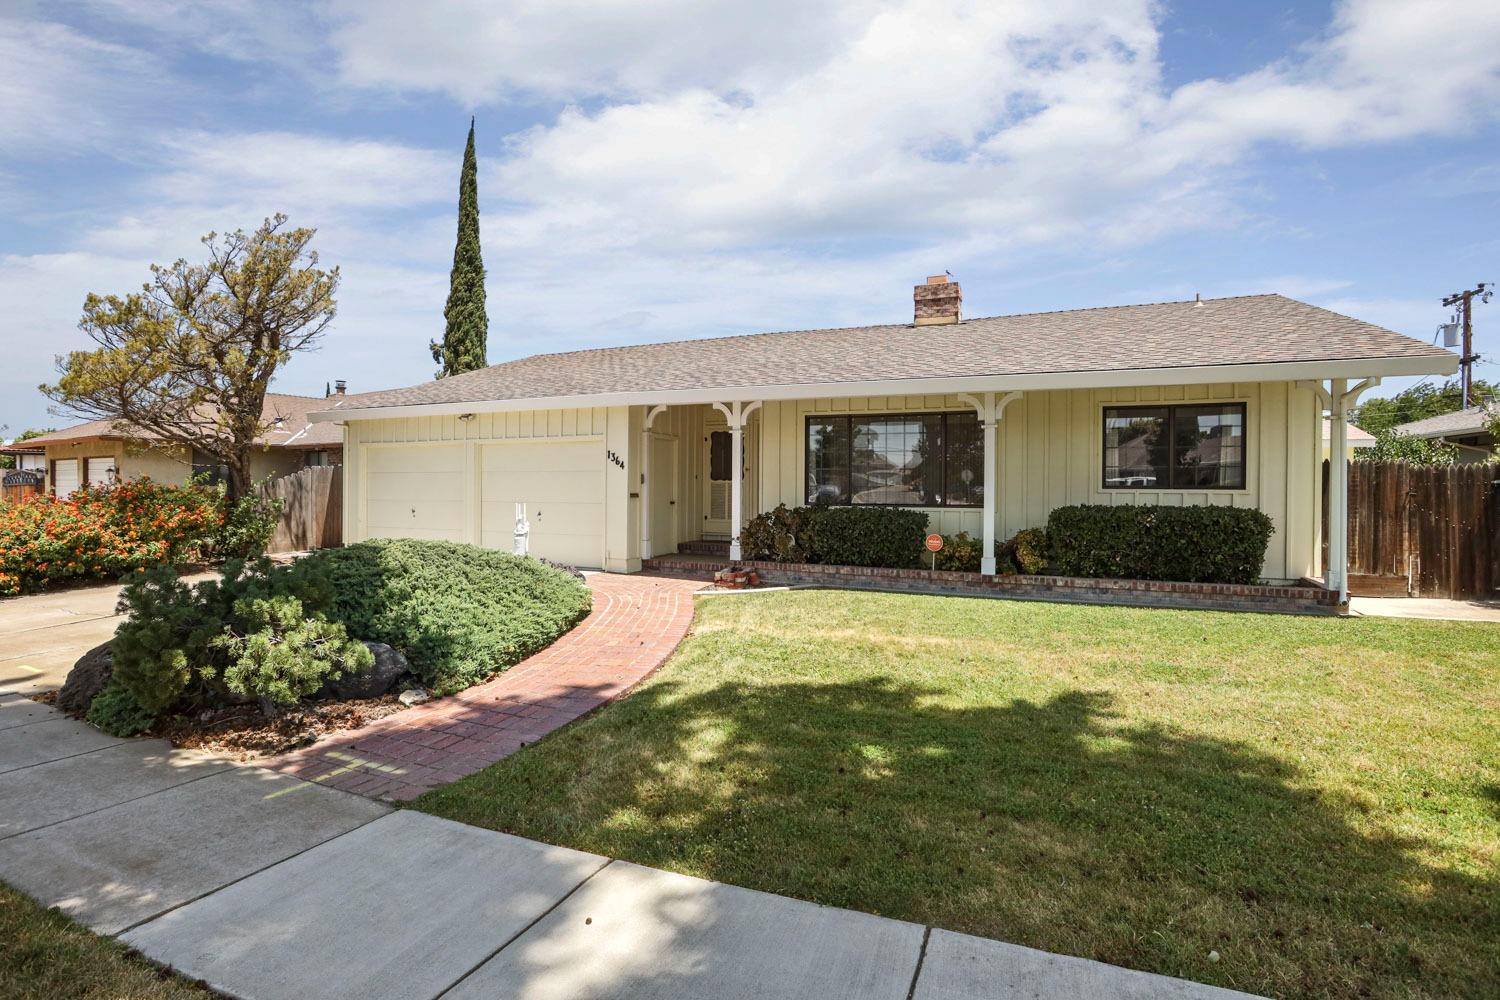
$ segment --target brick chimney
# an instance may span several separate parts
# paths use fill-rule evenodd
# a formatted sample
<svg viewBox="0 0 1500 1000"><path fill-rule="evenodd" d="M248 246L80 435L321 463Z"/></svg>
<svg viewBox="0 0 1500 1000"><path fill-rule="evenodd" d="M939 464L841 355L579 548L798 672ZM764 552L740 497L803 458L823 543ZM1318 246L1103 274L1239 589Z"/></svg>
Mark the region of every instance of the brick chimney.
<svg viewBox="0 0 1500 1000"><path fill-rule="evenodd" d="M961 318L961 287L946 274L928 277L925 284L914 286L914 324L920 326L958 323Z"/></svg>
<svg viewBox="0 0 1500 1000"><path fill-rule="evenodd" d="M346 381L342 379L334 381L334 395L339 396L344 396L346 393Z"/></svg>

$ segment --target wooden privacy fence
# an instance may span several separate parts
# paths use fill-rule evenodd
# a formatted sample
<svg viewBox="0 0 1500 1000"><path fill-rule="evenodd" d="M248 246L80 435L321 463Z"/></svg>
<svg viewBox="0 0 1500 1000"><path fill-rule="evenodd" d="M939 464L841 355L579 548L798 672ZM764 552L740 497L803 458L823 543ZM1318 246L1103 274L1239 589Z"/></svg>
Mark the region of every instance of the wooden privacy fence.
<svg viewBox="0 0 1500 1000"><path fill-rule="evenodd" d="M1494 599L1500 581L1500 464L1474 464L1443 466L1414 466L1397 462L1351 462L1349 468L1349 565L1351 594L1375 596L1413 596L1464 599ZM1328 462L1324 463L1323 517L1325 559L1328 516Z"/></svg>
<svg viewBox="0 0 1500 1000"><path fill-rule="evenodd" d="M0 500L8 503L19 502L42 491L43 478L41 473L17 470L11 470L4 473L0 481Z"/></svg>
<svg viewBox="0 0 1500 1000"><path fill-rule="evenodd" d="M319 466L304 468L293 474L273 479L259 485L257 489L261 496L280 498L283 502L283 509L269 547L270 552L290 552L338 546L342 544L342 466Z"/></svg>

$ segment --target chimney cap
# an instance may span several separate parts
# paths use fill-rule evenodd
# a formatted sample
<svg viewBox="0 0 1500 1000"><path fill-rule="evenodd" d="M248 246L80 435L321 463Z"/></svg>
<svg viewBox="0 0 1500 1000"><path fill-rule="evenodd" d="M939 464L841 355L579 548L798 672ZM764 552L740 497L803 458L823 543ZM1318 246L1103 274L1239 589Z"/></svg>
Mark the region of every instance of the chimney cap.
<svg viewBox="0 0 1500 1000"><path fill-rule="evenodd" d="M947 284L950 280L951 276L946 273L939 275L928 276L926 280L926 284Z"/></svg>
<svg viewBox="0 0 1500 1000"><path fill-rule="evenodd" d="M339 379L334 381L334 395L344 395L346 392L346 381L342 379Z"/></svg>

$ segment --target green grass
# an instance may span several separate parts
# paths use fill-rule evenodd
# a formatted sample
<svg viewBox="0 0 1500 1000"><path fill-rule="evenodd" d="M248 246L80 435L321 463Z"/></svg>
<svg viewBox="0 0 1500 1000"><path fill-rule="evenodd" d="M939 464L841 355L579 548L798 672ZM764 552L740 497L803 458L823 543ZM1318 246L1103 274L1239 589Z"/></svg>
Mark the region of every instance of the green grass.
<svg viewBox="0 0 1500 1000"><path fill-rule="evenodd" d="M89 932L56 911L45 909L16 891L0 883L0 997L33 1000L208 1000L217 994L164 971L131 954L123 945Z"/></svg>
<svg viewBox="0 0 1500 1000"><path fill-rule="evenodd" d="M1485 624L1293 617L1070 606L953 598L808 591L701 600L693 632L667 665L630 697L483 772L423 797L416 807L454 819L703 877L1259 993L1289 997L1497 997L1500 986L1500 627Z"/></svg>

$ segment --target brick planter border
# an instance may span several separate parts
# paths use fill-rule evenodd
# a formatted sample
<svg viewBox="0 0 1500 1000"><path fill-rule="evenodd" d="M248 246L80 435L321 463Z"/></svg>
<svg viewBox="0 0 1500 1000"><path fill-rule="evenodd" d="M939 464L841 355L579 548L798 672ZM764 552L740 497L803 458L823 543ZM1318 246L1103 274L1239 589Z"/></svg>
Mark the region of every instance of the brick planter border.
<svg viewBox="0 0 1500 1000"><path fill-rule="evenodd" d="M734 568L757 571L763 583L774 585L812 586L997 597L1034 600L1201 609L1312 614L1338 614L1337 594L1315 586L1252 585L1017 575L991 576L966 572L741 561ZM708 580L723 567L702 561L666 556L645 561L646 570L696 575Z"/></svg>

